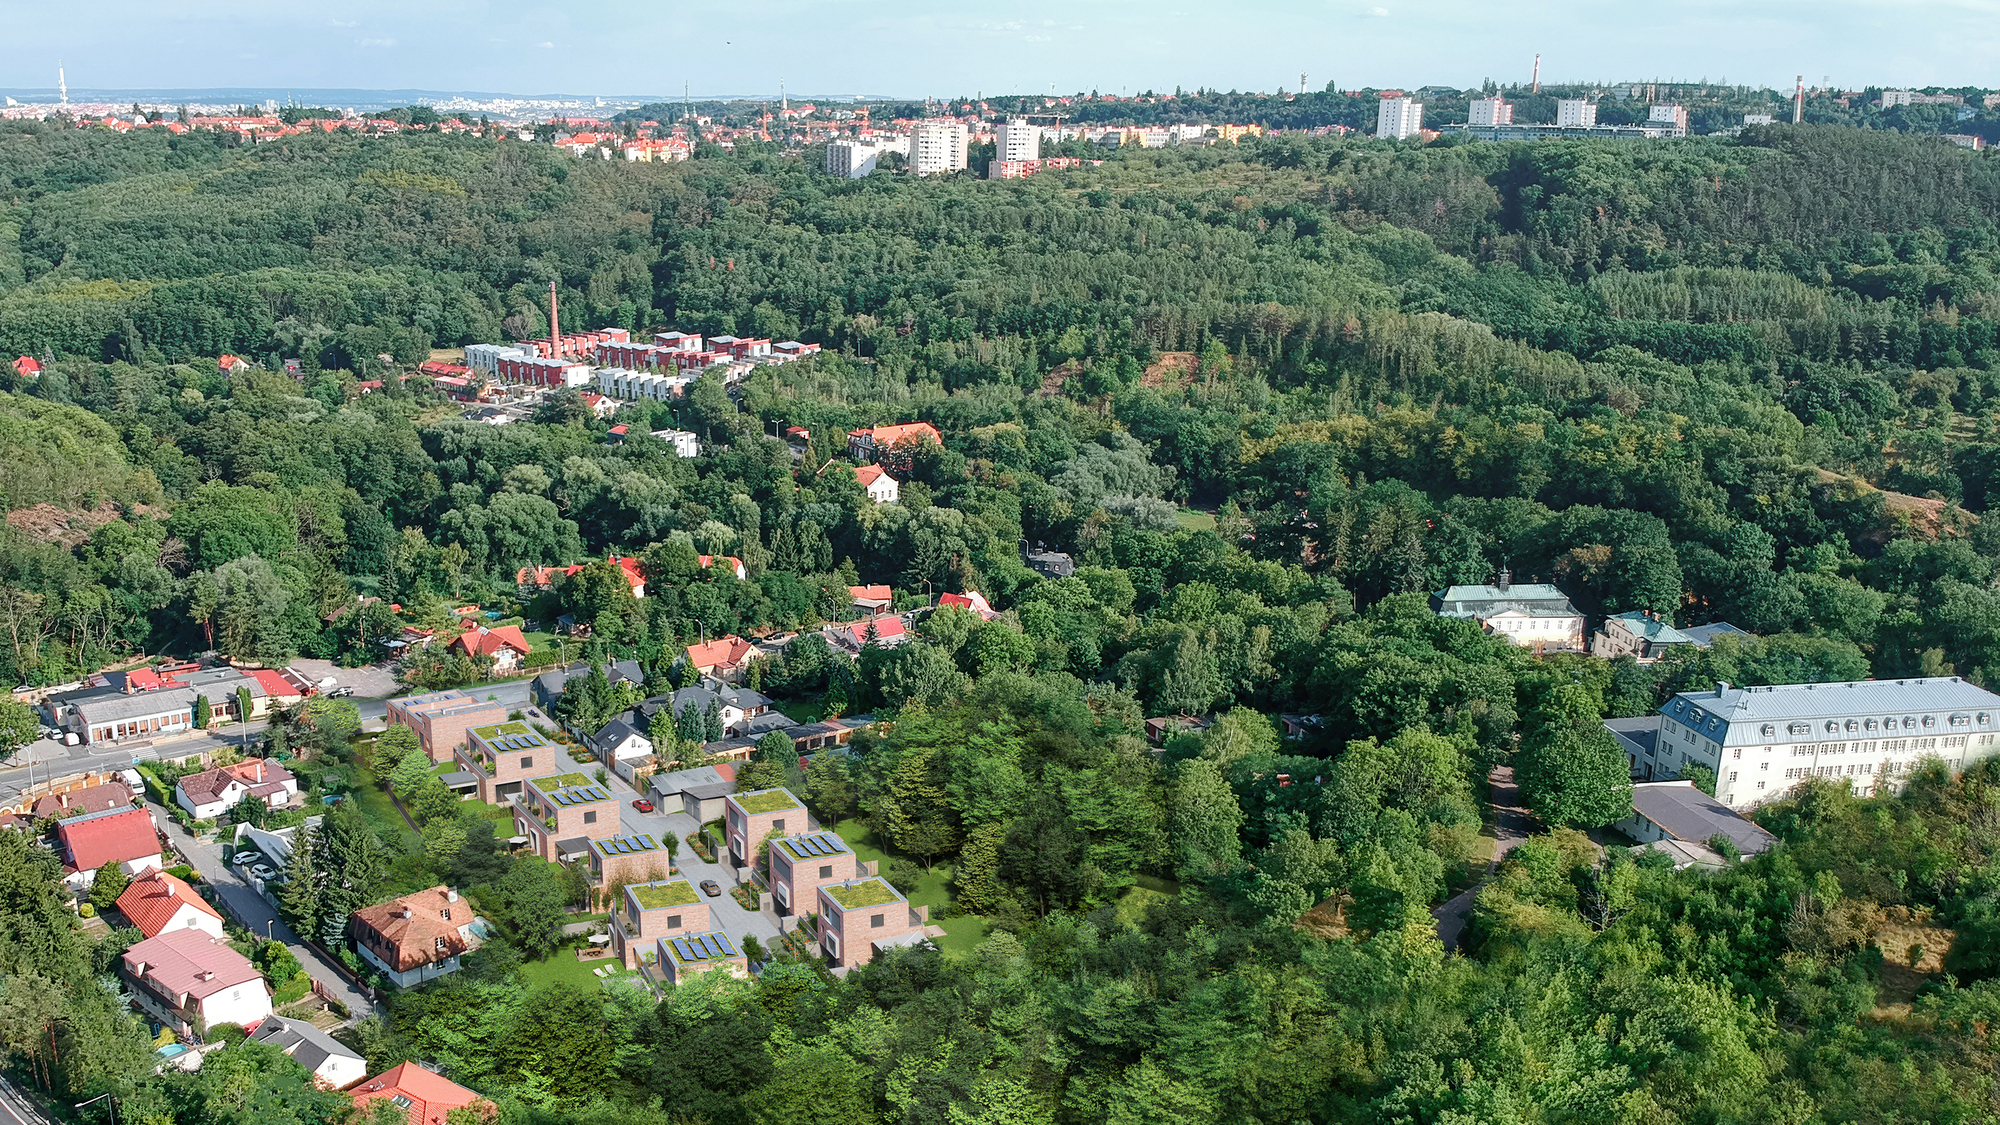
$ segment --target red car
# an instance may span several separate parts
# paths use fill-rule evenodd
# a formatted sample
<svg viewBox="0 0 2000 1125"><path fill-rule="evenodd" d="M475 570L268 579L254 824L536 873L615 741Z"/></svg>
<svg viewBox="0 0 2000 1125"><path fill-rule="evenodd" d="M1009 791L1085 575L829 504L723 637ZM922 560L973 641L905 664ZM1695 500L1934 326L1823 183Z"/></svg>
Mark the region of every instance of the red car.
<svg viewBox="0 0 2000 1125"><path fill-rule="evenodd" d="M655 806L649 799L642 798L636 799L632 802L634 808L641 812L650 813L654 811Z"/></svg>

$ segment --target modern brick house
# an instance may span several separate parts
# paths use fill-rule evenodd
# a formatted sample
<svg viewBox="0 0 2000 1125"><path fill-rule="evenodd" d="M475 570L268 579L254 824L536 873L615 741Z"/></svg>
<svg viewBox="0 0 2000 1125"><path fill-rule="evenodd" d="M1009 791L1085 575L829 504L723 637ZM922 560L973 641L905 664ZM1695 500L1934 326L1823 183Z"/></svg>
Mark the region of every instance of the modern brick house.
<svg viewBox="0 0 2000 1125"><path fill-rule="evenodd" d="M784 837L774 841L770 853L769 882L779 915L798 914L815 908L818 887L874 874L872 870L864 871L855 854L838 835L830 831Z"/></svg>
<svg viewBox="0 0 2000 1125"><path fill-rule="evenodd" d="M614 835L601 839L591 839L589 849L590 878L593 886L606 887L668 878L672 873L672 855L653 836L635 833Z"/></svg>
<svg viewBox="0 0 2000 1125"><path fill-rule="evenodd" d="M435 762L451 761L457 751L466 746L468 732L476 727L504 724L507 720L507 706L500 702L482 700L465 691L451 690L391 699L387 705L387 722L407 727L415 732L424 751Z"/></svg>
<svg viewBox="0 0 2000 1125"><path fill-rule="evenodd" d="M528 850L552 863L577 858L588 852L590 840L612 837L620 832L618 808L609 791L584 774L574 772L530 779L514 799L516 834L528 837Z"/></svg>
<svg viewBox="0 0 2000 1125"><path fill-rule="evenodd" d="M737 977L747 977L749 973L748 958L725 932L719 931L660 938L657 942L657 966L661 977L669 983L683 983L699 973L714 971L725 971Z"/></svg>
<svg viewBox="0 0 2000 1125"><path fill-rule="evenodd" d="M656 943L660 938L710 930L712 925L709 904L687 878L673 878L626 886L622 903L609 919L613 953L629 969L638 969L642 963L651 964L657 959Z"/></svg>
<svg viewBox="0 0 2000 1125"><path fill-rule="evenodd" d="M772 832L780 835L805 831L808 826L807 812L799 800L782 787L760 791L733 794L724 800L724 818L731 864L738 868L748 867L754 862L759 844Z"/></svg>
<svg viewBox="0 0 2000 1125"><path fill-rule="evenodd" d="M877 954L889 948L914 945L934 935L927 923L928 908L913 908L904 897L881 877L867 877L818 887L818 929L822 954L835 967L850 968L868 964Z"/></svg>
<svg viewBox="0 0 2000 1125"><path fill-rule="evenodd" d="M467 745L455 754L461 769L474 775L477 781L479 800L489 804L505 804L520 792L527 779L558 773L558 748L522 722L508 722L489 726L476 727L467 730Z"/></svg>

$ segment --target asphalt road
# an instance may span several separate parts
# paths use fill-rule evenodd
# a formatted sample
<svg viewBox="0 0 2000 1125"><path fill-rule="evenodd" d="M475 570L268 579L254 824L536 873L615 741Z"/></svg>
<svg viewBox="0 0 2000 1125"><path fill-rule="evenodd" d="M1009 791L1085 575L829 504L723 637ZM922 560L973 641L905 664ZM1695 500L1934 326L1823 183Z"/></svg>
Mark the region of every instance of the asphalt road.
<svg viewBox="0 0 2000 1125"><path fill-rule="evenodd" d="M11 1080L0 1076L0 1125L48 1125L48 1120Z"/></svg>

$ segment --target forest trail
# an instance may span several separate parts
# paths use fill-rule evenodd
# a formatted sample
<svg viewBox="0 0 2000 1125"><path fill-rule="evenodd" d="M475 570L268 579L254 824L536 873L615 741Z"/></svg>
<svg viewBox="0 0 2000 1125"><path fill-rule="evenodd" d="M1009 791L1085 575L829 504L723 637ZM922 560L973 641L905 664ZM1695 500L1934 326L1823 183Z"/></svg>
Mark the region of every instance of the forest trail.
<svg viewBox="0 0 2000 1125"><path fill-rule="evenodd" d="M1480 880L1435 909L1439 938L1447 951L1455 950L1478 895L1508 854L1527 837L1533 818L1520 803L1519 791L1511 766L1498 766L1488 774L1489 800L1494 812L1494 845L1486 872Z"/></svg>

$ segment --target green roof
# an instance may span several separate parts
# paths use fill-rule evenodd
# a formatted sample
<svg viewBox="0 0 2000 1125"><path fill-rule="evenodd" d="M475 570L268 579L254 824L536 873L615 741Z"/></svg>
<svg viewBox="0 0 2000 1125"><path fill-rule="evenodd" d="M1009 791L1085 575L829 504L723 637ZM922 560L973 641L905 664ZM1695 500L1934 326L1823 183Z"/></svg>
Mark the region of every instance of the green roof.
<svg viewBox="0 0 2000 1125"><path fill-rule="evenodd" d="M779 811L801 807L800 802L783 787L766 790L735 794L730 799L747 814L753 815Z"/></svg>
<svg viewBox="0 0 2000 1125"><path fill-rule="evenodd" d="M566 773L535 779L531 782L545 793L555 789L588 786L595 784L589 776L579 772Z"/></svg>
<svg viewBox="0 0 2000 1125"><path fill-rule="evenodd" d="M901 895L879 877L860 881L826 886L822 888L829 897L843 909L857 909L881 905L902 900Z"/></svg>
<svg viewBox="0 0 2000 1125"><path fill-rule="evenodd" d="M525 735L539 737L525 722L512 721L506 723L491 725L472 729L471 733L477 735L482 739L491 740L498 737Z"/></svg>
<svg viewBox="0 0 2000 1125"><path fill-rule="evenodd" d="M690 881L682 878L628 886L628 892L642 909L649 910L694 904L701 901L699 893Z"/></svg>

